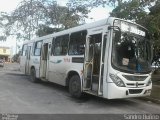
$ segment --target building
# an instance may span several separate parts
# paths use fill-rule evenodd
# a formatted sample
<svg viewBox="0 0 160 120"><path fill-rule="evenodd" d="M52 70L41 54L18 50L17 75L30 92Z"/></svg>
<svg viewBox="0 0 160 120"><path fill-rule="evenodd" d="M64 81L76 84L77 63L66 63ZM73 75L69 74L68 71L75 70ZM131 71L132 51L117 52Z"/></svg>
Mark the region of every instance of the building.
<svg viewBox="0 0 160 120"><path fill-rule="evenodd" d="M8 62L10 61L11 51L10 47L0 47L0 59L4 59L7 63Z"/></svg>

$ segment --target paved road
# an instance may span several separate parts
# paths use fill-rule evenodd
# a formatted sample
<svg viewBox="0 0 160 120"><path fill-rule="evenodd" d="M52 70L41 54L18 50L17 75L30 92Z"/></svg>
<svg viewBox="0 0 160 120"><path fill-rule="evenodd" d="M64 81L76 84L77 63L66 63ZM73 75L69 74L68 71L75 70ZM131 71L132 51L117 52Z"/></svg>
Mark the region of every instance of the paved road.
<svg viewBox="0 0 160 120"><path fill-rule="evenodd" d="M36 84L30 82L28 77L22 74L19 70L19 65L15 63L11 64L6 64L4 68L0 68L0 113L13 113L17 114L21 113L30 114L30 113L34 114L38 113L39 114L66 113L71 113L69 114L76 113L105 113L109 114L110 113L118 114L151 113L160 113L160 106L157 104L153 103L149 101L143 101L138 99L134 99L112 100L108 100L88 95L88 97L83 99L78 100L71 97L69 93L67 92L66 88L55 84L47 83L40 83Z"/></svg>

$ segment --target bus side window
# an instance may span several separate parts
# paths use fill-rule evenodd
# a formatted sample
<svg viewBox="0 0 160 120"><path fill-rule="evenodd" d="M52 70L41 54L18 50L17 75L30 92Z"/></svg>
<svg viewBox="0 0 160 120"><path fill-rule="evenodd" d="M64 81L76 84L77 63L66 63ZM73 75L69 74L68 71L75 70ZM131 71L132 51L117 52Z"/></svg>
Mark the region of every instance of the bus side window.
<svg viewBox="0 0 160 120"><path fill-rule="evenodd" d="M51 48L51 56L54 55L54 48L55 44L54 46L55 42L55 38L53 38Z"/></svg>
<svg viewBox="0 0 160 120"><path fill-rule="evenodd" d="M22 56L26 56L27 52L27 45L23 45L22 54Z"/></svg>
<svg viewBox="0 0 160 120"><path fill-rule="evenodd" d="M61 55L62 49L62 47L60 45L60 41L56 41L55 45L54 54L55 55Z"/></svg>
<svg viewBox="0 0 160 120"><path fill-rule="evenodd" d="M35 42L34 42L32 46L32 48L31 55L35 55L34 54Z"/></svg>
<svg viewBox="0 0 160 120"><path fill-rule="evenodd" d="M69 55L83 55L85 50L85 46L86 36L87 32L85 31L79 31L81 32L76 32L71 34L70 36L69 51Z"/></svg>
<svg viewBox="0 0 160 120"><path fill-rule="evenodd" d="M35 43L34 54L36 56L40 56L41 54L42 41L38 41Z"/></svg>
<svg viewBox="0 0 160 120"><path fill-rule="evenodd" d="M66 55L67 54L68 44L69 39L69 35L63 35L65 36L60 36L55 39L54 48L53 50L52 50L55 56L62 55Z"/></svg>

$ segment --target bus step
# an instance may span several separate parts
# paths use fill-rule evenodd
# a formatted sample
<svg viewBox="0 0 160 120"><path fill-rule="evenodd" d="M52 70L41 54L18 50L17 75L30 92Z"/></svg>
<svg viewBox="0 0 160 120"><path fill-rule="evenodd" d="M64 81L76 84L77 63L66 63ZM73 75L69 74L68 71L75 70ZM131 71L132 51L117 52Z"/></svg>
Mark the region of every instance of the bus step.
<svg viewBox="0 0 160 120"><path fill-rule="evenodd" d="M46 81L46 78L44 77L39 78L43 81Z"/></svg>
<svg viewBox="0 0 160 120"><path fill-rule="evenodd" d="M87 77L85 85L86 85L86 88L90 88L91 86L91 78Z"/></svg>
<svg viewBox="0 0 160 120"><path fill-rule="evenodd" d="M97 91L88 90L83 92L90 94L97 96L98 95Z"/></svg>
<svg viewBox="0 0 160 120"><path fill-rule="evenodd" d="M94 91L98 91L98 83L92 83L92 90Z"/></svg>
<svg viewBox="0 0 160 120"><path fill-rule="evenodd" d="M97 83L99 82L99 75L92 75L92 82Z"/></svg>

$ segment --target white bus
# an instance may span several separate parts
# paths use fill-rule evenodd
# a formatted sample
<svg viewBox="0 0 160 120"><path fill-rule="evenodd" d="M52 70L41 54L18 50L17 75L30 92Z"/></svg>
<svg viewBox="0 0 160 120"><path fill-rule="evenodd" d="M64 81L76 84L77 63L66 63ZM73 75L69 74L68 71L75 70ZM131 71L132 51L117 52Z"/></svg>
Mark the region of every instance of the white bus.
<svg viewBox="0 0 160 120"><path fill-rule="evenodd" d="M95 95L101 97L110 99L121 98L135 97L146 96L150 95L152 87L151 74L151 64L150 66L152 56L151 41L147 30L143 27L134 23L117 18L109 17L109 18L88 24L83 25L65 30L60 32L54 33L43 37L39 37L31 41L28 41L24 43L20 60L20 65L21 71L30 76L32 81L36 82L40 79L44 81L48 81L56 83L64 86L68 86L70 94L75 97L80 97L83 93L87 93Z"/></svg>

